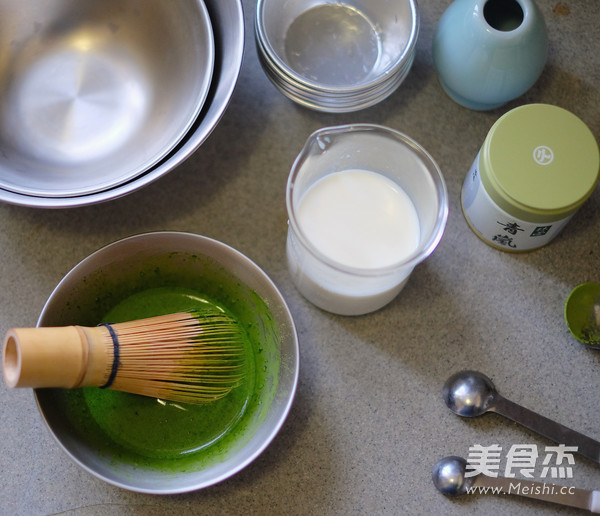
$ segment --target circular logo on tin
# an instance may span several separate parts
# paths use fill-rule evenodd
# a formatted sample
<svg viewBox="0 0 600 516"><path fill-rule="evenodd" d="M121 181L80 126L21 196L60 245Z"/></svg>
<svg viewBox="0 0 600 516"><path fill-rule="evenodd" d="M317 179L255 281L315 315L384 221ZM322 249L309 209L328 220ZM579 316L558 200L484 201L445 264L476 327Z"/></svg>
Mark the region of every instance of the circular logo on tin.
<svg viewBox="0 0 600 516"><path fill-rule="evenodd" d="M553 161L554 157L553 151L548 147L543 145L535 148L533 152L533 157L534 161L540 165L548 165Z"/></svg>

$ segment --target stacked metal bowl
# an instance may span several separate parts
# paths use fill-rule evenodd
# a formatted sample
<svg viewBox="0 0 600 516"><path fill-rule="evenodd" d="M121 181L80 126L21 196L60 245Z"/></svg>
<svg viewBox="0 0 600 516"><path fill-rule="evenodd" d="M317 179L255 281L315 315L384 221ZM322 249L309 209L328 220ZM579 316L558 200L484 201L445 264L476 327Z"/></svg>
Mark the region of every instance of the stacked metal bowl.
<svg viewBox="0 0 600 516"><path fill-rule="evenodd" d="M269 277L251 260L226 244L195 234L171 232L153 232L129 237L111 244L91 254L72 269L59 283L45 305L38 322L38 326L61 326L73 324L93 324L117 301L149 288L166 286L193 289L201 285L203 293L224 304L250 331L256 369L262 370L251 397L233 422L212 412L202 412L224 423L223 434L195 450L179 451L166 460L161 453L165 448L156 449L156 454L142 455L135 452L137 443L125 442L98 427L86 404L75 418L69 418L68 390L60 389L35 389L35 395L41 415L61 448L83 469L110 484L133 491L155 494L177 494L208 487L234 475L254 461L270 444L282 426L294 400L299 374L298 338L294 322L284 299ZM171 410L186 413L186 408L178 405ZM156 426L165 426L165 421L156 420ZM162 417L170 421L167 409ZM85 395L69 391L76 397Z"/></svg>
<svg viewBox="0 0 600 516"><path fill-rule="evenodd" d="M385 0L345 0L341 2L330 2L326 0L294 0L282 3L278 0L258 0L255 24L255 37L259 58L266 75L284 96L306 107L323 112L348 112L360 110L382 101L394 92L407 76L414 60L419 24L416 0L400 0L396 2Z"/></svg>
<svg viewBox="0 0 600 516"><path fill-rule="evenodd" d="M69 207L96 203L116 198L136 190L170 171L197 149L215 127L227 107L238 77L243 56L244 28L241 0L181 0L175 3L156 0L60 0L50 3L39 0L28 1L26 9L20 0L0 0L0 118L0 201L36 207Z"/></svg>

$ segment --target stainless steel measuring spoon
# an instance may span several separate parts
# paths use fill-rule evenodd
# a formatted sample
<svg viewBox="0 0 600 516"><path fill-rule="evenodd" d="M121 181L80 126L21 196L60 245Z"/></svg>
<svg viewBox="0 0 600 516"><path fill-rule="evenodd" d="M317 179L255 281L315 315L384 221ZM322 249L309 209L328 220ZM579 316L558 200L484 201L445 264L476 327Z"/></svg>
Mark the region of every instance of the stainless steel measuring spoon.
<svg viewBox="0 0 600 516"><path fill-rule="evenodd" d="M543 436L557 443L569 446L577 446L579 454L600 464L600 442L579 433L513 402L501 396L490 379L480 372L467 370L456 373L449 378L444 385L442 394L446 405L455 413L464 417L475 417L488 412L494 412L510 419Z"/></svg>
<svg viewBox="0 0 600 516"><path fill-rule="evenodd" d="M451 456L442 459L435 464L432 473L432 480L436 488L446 496L457 496L468 493L475 494L511 494L587 510L593 513L600 513L600 491L594 491L534 481L502 477L493 477L480 474L472 476L466 476L467 461L463 457Z"/></svg>

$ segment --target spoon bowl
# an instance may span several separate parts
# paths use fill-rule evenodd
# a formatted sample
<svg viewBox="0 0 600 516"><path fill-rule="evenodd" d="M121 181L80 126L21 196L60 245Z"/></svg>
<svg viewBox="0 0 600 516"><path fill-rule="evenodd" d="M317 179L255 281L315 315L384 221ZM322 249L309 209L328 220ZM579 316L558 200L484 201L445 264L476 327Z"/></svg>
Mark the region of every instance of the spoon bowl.
<svg viewBox="0 0 600 516"><path fill-rule="evenodd" d="M581 284L574 288L568 297L564 309L564 315L565 321L572 335L580 342L594 349L600 349L600 283L595 283L590 282Z"/></svg>
<svg viewBox="0 0 600 516"><path fill-rule="evenodd" d="M436 488L443 494L449 496L458 496L466 493L474 482L474 477L465 477L467 462L464 458L456 456L448 456L438 461L435 465L432 471L432 480Z"/></svg>
<svg viewBox="0 0 600 516"><path fill-rule="evenodd" d="M483 414L491 409L496 401L497 393L495 386L487 376L479 372L466 370L456 373L449 378L444 385L442 393L444 401L450 410L459 415L465 417L475 417Z"/></svg>

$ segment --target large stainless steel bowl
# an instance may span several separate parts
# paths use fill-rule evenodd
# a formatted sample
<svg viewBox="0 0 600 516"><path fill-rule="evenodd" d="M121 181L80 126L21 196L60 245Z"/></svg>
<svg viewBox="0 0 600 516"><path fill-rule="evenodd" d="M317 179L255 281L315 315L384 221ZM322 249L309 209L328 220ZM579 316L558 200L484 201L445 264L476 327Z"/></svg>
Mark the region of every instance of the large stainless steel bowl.
<svg viewBox="0 0 600 516"><path fill-rule="evenodd" d="M167 467L151 461L141 463L129 457L115 445L114 454L98 447L99 438L89 431L81 430L86 421L75 423L66 409L64 396L71 393L58 389L37 389L35 393L40 411L51 432L65 452L84 469L108 483L133 491L161 494L181 493L206 487L231 476L253 461L269 444L281 427L290 409L295 393L298 378L299 358L297 335L291 315L281 294L263 271L244 255L224 244L208 238L188 233L160 232L134 236L109 245L90 255L69 272L52 293L39 318L38 325L96 324L108 308L141 289L166 285L193 288L222 303L238 316L245 327L251 328L256 369L264 372L264 376L240 418L230 432L210 445L219 452L208 456L201 452L170 459ZM88 417L78 411L78 420ZM228 293L235 289L234 300Z"/></svg>
<svg viewBox="0 0 600 516"><path fill-rule="evenodd" d="M151 169L127 182L114 187L90 194L58 197L40 197L0 188L0 200L19 205L48 208L58 208L87 205L102 202L128 194L144 186L165 174L180 164L202 144L217 124L226 109L236 84L241 66L244 46L244 24L241 0L204 0L211 21L215 46L215 67L207 98L199 115L179 145Z"/></svg>
<svg viewBox="0 0 600 516"><path fill-rule="evenodd" d="M176 3L157 0L62 0L48 2L41 0L1 0L0 28L0 187L28 195L61 197L93 193L128 181L152 167L172 150L186 134L199 114L209 89L214 62L214 42L209 15L202 0L180 0Z"/></svg>

